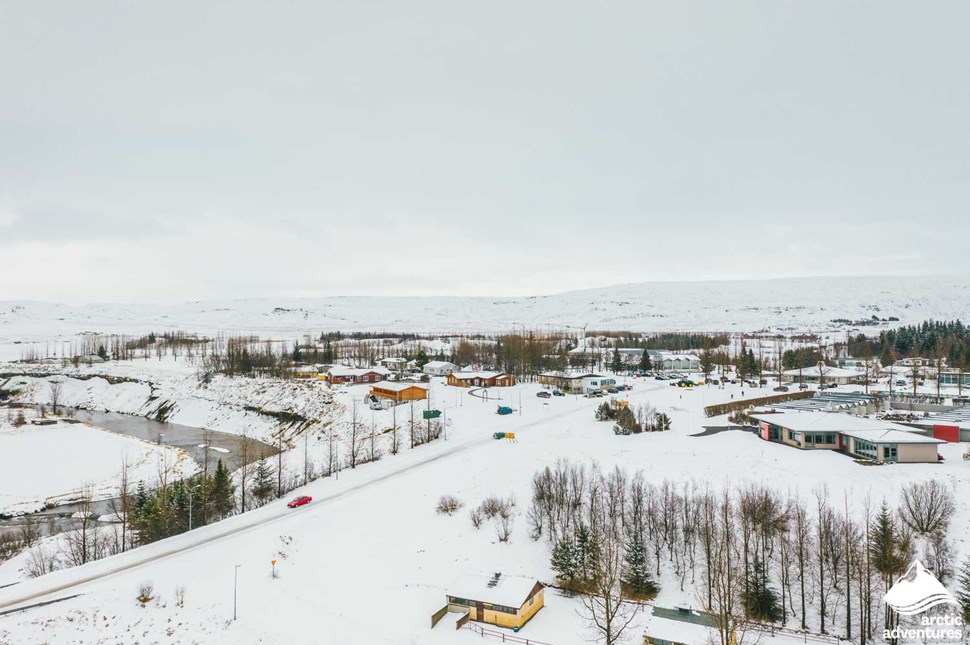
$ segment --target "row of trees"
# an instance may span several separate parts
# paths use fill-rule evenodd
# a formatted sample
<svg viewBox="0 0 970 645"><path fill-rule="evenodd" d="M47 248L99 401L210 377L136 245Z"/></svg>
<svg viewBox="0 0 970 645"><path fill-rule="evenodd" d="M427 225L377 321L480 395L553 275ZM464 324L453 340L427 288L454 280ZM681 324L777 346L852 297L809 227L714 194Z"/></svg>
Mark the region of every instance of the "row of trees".
<svg viewBox="0 0 970 645"><path fill-rule="evenodd" d="M807 500L796 492L782 493L762 483L717 491L695 482L650 484L640 471L631 476L617 468L605 474L596 467L561 461L534 474L528 516L534 539L545 536L551 547L551 565L563 587L583 593L588 618L609 644L617 641L639 607L635 602L653 593L663 570L684 590L688 586L717 623L720 644L743 643L745 634L761 623L791 624L803 630L837 631L866 645L881 628L892 628L897 617L883 611L881 597L917 554L942 582L953 580L952 551L947 531L954 506L952 492L936 480L907 485L898 511L885 500L876 505L869 498L832 500L826 487L818 487ZM970 561L960 580L965 597L970 600Z"/></svg>

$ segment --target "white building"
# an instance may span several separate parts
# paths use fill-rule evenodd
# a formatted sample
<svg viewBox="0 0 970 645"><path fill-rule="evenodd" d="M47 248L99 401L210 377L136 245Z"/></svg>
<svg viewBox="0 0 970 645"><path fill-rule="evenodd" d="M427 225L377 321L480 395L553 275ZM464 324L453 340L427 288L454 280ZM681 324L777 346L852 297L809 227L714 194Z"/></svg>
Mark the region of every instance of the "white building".
<svg viewBox="0 0 970 645"><path fill-rule="evenodd" d="M423 366L422 370L423 372L432 376L446 376L454 372L458 371L459 367L455 364L447 361L429 361Z"/></svg>
<svg viewBox="0 0 970 645"><path fill-rule="evenodd" d="M796 382L815 383L832 383L843 385L861 383L863 379L863 374L856 370L817 365L810 367L788 370L783 373L786 378ZM874 375L870 375L871 380Z"/></svg>

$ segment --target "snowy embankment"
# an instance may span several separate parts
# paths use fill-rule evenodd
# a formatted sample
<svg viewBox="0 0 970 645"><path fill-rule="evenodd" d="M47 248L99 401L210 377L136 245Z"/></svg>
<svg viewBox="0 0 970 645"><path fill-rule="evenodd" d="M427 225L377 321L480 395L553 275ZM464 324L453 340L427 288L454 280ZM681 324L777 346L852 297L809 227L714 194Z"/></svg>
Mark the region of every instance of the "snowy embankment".
<svg viewBox="0 0 970 645"><path fill-rule="evenodd" d="M34 512L44 506L69 503L88 495L94 500L111 497L116 494L123 461L127 461L129 482L155 482L161 465L176 478L191 476L199 467L184 451L115 434L83 424L60 422L53 425L37 426L28 424L17 427L4 417L0 421L0 513Z"/></svg>
<svg viewBox="0 0 970 645"><path fill-rule="evenodd" d="M269 443L275 443L275 436L283 427L285 440L296 430L315 425L326 426L340 410L334 404L328 388L322 383L307 381L286 381L265 379L213 377L208 384L200 383L193 366L182 363L159 365L159 360L107 364L100 366L63 369L63 373L50 375L47 368L16 364L0 365L0 371L8 373L25 372L0 383L0 388L11 392L14 402L51 405L54 395L62 406L143 416L188 426L247 436Z"/></svg>

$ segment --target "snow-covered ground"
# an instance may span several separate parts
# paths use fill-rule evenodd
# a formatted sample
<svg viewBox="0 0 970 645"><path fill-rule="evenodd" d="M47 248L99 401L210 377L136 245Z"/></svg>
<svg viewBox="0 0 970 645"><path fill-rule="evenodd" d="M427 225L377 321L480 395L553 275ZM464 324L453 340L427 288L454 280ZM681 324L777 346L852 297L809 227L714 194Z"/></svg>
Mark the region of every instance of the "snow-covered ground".
<svg viewBox="0 0 970 645"><path fill-rule="evenodd" d="M85 424L59 422L54 425L38 426L27 424L18 428L10 423L8 412L17 412L7 409L0 414L0 512L34 511L45 505L70 502L89 491L94 500L115 495L123 461L128 460L130 482L146 481L154 484L161 469L167 469L173 479L191 476L197 469L197 464L183 451L167 446L161 446L105 431ZM33 411L25 410L28 420L34 416Z"/></svg>
<svg viewBox="0 0 970 645"><path fill-rule="evenodd" d="M749 281L641 283L530 297L345 297L188 302L174 305L128 304L95 304L79 306L37 302L0 302L0 359L20 359L21 341L57 342L83 333L136 334L176 329L204 333L227 331L275 337L297 338L331 330L451 332L507 331L511 324L535 328L578 328L644 331L755 331L763 329L811 331L846 328L830 322L837 319L857 320L899 318L897 325L931 320L970 319L970 279L966 276L925 276L921 277L867 277L813 278Z"/></svg>
<svg viewBox="0 0 970 645"><path fill-rule="evenodd" d="M858 507L866 496L895 502L903 483L933 478L945 481L962 501L970 495L970 463L961 459L965 445L941 445L942 463L867 467L829 451L801 451L736 431L691 438L705 422L702 406L740 397L740 386L675 389L665 382L632 380L631 404L649 403L673 417L672 431L619 437L592 416L598 401L571 396L539 399L535 383L489 391L517 410L512 416L495 415L496 401L483 401L437 380L432 386L433 407L448 409L448 438L315 482L293 493L313 495L312 505L288 511L280 501L253 512L118 556L0 590L0 607L10 601L120 568L116 573L63 591L62 595L84 592L78 598L4 617L0 623L0 642L316 643L369 644L493 643L467 631L430 630L430 614L442 605L450 582L468 571L499 571L551 581L548 543L529 540L524 512L515 517L511 542L500 543L491 524L474 529L466 512L490 495L514 495L522 512L528 503L533 472L561 458L643 472L650 481L736 486L748 482L767 482L809 498L823 484L834 506ZM548 589L545 606L520 634L554 645L584 643L591 636L577 612L579 602ZM959 504L950 533L959 556L970 554L970 507ZM658 605L698 604L690 587L681 592L670 571L664 571ZM437 515L433 507L441 494L456 495L466 507L453 517ZM134 598L141 582L152 581L158 597L143 608ZM366 388L357 385L336 394L343 403L362 396ZM233 574L238 564L238 620L233 621ZM517 442L491 440L494 431L515 431ZM178 586L186 586L185 607L176 607L173 594ZM375 427L389 426L388 412L374 412ZM124 570L125 562L157 557L136 567ZM783 638L763 638L767 645L789 645ZM277 560L278 578L270 576L272 559ZM640 616L637 634L649 618Z"/></svg>

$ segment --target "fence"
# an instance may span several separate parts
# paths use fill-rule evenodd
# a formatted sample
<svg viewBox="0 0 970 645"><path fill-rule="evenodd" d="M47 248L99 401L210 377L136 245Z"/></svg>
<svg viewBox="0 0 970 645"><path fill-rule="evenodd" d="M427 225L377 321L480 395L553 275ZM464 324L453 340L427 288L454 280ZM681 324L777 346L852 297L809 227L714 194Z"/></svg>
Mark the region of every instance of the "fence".
<svg viewBox="0 0 970 645"><path fill-rule="evenodd" d="M516 635L485 628L475 623L469 623L465 626L483 637L488 636L498 638L501 642L514 643L525 645L551 645L551 644L531 639L526 638Z"/></svg>
<svg viewBox="0 0 970 645"><path fill-rule="evenodd" d="M814 397L815 393L808 390L804 391L767 396L751 399L740 399L721 404L708 406L704 408L705 415L708 417L716 416L753 407L793 400L805 399Z"/></svg>

